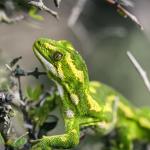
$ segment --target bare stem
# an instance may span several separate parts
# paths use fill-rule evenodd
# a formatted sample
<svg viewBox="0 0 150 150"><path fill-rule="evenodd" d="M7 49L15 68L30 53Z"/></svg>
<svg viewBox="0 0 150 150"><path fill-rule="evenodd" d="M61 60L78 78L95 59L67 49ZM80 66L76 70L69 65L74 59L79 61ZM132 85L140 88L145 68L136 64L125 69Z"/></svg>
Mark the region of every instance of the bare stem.
<svg viewBox="0 0 150 150"><path fill-rule="evenodd" d="M57 18L58 20L59 18L59 17L57 13L57 12L54 11L47 7L43 2L43 0L39 0L39 2L33 1L32 0L29 2L28 3L42 10L46 11L52 15L53 16Z"/></svg>
<svg viewBox="0 0 150 150"><path fill-rule="evenodd" d="M130 51L127 51L127 54L130 60L133 64L136 69L143 80L145 84L145 85L150 93L150 82L146 72L141 66L135 58Z"/></svg>

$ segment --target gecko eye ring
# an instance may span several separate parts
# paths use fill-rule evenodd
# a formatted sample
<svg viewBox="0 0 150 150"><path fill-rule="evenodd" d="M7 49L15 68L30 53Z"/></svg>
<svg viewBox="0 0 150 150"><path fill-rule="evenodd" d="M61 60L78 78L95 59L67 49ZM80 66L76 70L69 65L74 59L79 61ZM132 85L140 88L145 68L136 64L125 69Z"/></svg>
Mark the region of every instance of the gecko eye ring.
<svg viewBox="0 0 150 150"><path fill-rule="evenodd" d="M54 53L53 56L54 61L60 61L62 59L63 55L63 54L57 51L57 52Z"/></svg>

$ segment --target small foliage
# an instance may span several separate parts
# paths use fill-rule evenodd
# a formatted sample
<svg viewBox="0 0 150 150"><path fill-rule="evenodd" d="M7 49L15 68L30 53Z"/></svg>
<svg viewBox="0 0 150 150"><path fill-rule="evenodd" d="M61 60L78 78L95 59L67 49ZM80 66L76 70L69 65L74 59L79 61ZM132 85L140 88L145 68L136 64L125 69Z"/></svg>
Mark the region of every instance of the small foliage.
<svg viewBox="0 0 150 150"><path fill-rule="evenodd" d="M43 90L43 86L42 85L38 85L34 88L33 88L30 86L29 85L26 89L26 95L28 99L28 100L35 101L39 99L41 94L42 94Z"/></svg>
<svg viewBox="0 0 150 150"><path fill-rule="evenodd" d="M0 132L0 145L4 145L5 142L3 137L2 136Z"/></svg>
<svg viewBox="0 0 150 150"><path fill-rule="evenodd" d="M23 147L27 142L27 138L26 137L28 133L25 133L25 134L21 136L14 141L11 146L14 148L19 149Z"/></svg>

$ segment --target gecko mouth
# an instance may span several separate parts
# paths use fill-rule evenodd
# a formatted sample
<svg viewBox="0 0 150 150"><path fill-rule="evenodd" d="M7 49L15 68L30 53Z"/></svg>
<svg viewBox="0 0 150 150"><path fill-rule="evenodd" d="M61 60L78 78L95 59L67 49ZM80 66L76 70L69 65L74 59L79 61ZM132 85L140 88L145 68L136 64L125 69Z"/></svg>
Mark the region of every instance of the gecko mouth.
<svg viewBox="0 0 150 150"><path fill-rule="evenodd" d="M38 49L34 46L33 49L34 52L37 57L44 66L46 69L48 73L49 71L55 75L57 75L57 73L56 69L45 57L41 54L40 53Z"/></svg>

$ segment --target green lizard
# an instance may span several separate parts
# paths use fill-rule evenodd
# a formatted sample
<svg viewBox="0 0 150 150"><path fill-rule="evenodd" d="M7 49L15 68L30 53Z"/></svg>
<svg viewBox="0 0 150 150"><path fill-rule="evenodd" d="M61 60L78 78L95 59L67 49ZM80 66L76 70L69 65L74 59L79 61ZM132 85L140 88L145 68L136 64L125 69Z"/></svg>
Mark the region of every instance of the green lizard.
<svg viewBox="0 0 150 150"><path fill-rule="evenodd" d="M89 81L88 72L86 65L83 59L80 55L71 44L67 41L57 41L46 38L41 38L36 40L33 46L33 50L36 56L43 65L47 72L48 77L54 81L57 86L60 99L58 104L61 110L65 125L65 134L59 135L49 136L45 136L44 135L42 139L38 139L35 143L37 142L36 146L41 146L43 150L54 148L70 148L75 146L79 143L80 135L80 131L81 127L89 127L94 130L96 134L100 134L102 136L108 134L113 130L117 130L118 137L116 140L116 145L113 149L120 150L133 150L133 140L141 140L146 142L150 142L150 108L136 108L130 104L123 96L111 88L102 83L95 81Z"/></svg>

